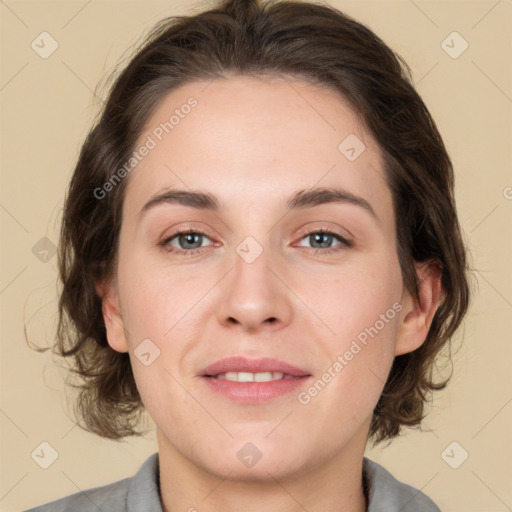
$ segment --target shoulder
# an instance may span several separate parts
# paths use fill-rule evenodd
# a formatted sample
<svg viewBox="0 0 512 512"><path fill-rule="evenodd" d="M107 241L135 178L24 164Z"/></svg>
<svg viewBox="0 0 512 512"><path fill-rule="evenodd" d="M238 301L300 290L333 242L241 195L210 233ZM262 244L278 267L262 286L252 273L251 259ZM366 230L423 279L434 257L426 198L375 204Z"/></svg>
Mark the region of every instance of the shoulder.
<svg viewBox="0 0 512 512"><path fill-rule="evenodd" d="M126 510L126 498L131 478L127 478L122 480L106 485L85 490L73 494L31 509L26 512L69 512L73 511L82 512L97 512L98 510L108 510L112 512L121 512Z"/></svg>
<svg viewBox="0 0 512 512"><path fill-rule="evenodd" d="M440 510L434 502L427 496L419 490L410 485L398 481L392 474L379 464L365 457L363 460L363 471L366 490L368 498L368 512L440 512Z"/></svg>
<svg viewBox="0 0 512 512"><path fill-rule="evenodd" d="M103 486L87 489L39 506L25 512L97 512L101 510L112 512L130 512L142 506L142 510L150 512L161 512L158 487L158 453L154 453L146 460L135 475Z"/></svg>

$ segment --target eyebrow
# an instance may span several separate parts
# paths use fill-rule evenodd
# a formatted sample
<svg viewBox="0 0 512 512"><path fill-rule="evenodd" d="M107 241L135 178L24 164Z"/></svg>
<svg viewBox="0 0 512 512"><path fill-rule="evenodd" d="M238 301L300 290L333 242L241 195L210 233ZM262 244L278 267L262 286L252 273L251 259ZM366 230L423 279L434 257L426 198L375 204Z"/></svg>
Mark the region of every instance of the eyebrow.
<svg viewBox="0 0 512 512"><path fill-rule="evenodd" d="M286 204L286 208L292 210L304 209L331 203L340 203L351 204L360 207L368 212L378 221L378 218L374 210L368 201L347 191L336 188L322 187L305 190L300 190L294 193L288 200ZM145 212L159 205L166 204L178 204L202 210L218 212L221 208L218 198L209 192L173 189L154 195L143 207L139 213L139 217L142 217Z"/></svg>

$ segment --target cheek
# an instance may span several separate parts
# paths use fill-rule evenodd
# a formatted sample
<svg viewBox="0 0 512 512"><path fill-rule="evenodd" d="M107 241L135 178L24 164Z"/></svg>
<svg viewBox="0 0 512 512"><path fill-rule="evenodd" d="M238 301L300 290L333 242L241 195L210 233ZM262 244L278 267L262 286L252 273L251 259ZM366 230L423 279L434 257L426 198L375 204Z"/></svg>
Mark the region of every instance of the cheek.
<svg viewBox="0 0 512 512"><path fill-rule="evenodd" d="M187 323L187 315L199 301L204 292L199 280L174 269L170 270L154 264L148 264L149 259L132 257L125 260L124 266L119 268L120 284L123 288L121 295L125 298L122 305L123 311L123 317L132 343L145 338L154 339L157 344L161 344L172 335L174 329Z"/></svg>
<svg viewBox="0 0 512 512"><path fill-rule="evenodd" d="M398 263L392 260L386 263L378 262L376 258L366 261L362 258L357 264L351 265L334 272L311 274L302 282L300 296L310 308L323 322L328 329L323 340L332 344L334 348L340 348L349 340L355 339L358 335L378 322L377 328L382 329L381 315L385 315L386 335L386 340L392 340L390 325L396 323L396 308L392 306L400 301L402 296L402 280ZM394 326L392 332L397 332Z"/></svg>
<svg viewBox="0 0 512 512"><path fill-rule="evenodd" d="M400 306L400 302L390 303L382 299L377 301L373 296L374 302L366 299L364 310L357 309L353 306L347 311L346 320L338 325L340 334L333 338L320 340L326 363L310 387L303 392L299 398L299 402L305 405L313 417L321 417L328 410L334 436L341 429L347 428L347 432L358 428L372 413L381 395L394 358L394 343L396 338Z"/></svg>
<svg viewBox="0 0 512 512"><path fill-rule="evenodd" d="M402 295L402 280L398 262L392 261L380 265L374 261L372 265L354 266L342 276L329 280L315 280L317 287L307 297L312 310L317 311L322 320L329 330L325 336L318 336L316 340L318 348L327 364L325 368L331 400L338 400L341 396L354 410L360 408L365 400L368 407L376 402L385 382L394 358L394 349L402 306L400 302Z"/></svg>

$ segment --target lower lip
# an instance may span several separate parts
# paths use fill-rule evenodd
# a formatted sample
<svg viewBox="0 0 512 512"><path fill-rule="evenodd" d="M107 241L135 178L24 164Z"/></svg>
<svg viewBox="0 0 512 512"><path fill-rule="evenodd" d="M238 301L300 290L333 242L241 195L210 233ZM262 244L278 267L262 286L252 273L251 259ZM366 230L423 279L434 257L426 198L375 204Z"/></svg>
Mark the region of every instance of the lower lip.
<svg viewBox="0 0 512 512"><path fill-rule="evenodd" d="M289 379L282 379L265 382L240 382L230 381L226 379L220 379L212 377L200 377L211 389L233 401L243 404L260 404L295 391L306 383L312 376L302 376Z"/></svg>

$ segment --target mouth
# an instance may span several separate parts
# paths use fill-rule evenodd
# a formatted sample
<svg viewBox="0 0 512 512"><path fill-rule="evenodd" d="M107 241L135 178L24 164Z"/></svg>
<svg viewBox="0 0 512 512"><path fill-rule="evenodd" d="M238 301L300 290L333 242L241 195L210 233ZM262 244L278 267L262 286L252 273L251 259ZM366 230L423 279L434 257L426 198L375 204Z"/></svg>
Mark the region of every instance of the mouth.
<svg viewBox="0 0 512 512"><path fill-rule="evenodd" d="M241 372L231 372L221 373L217 375L213 376L205 376L220 379L224 379L233 382L269 382L284 379L292 379L297 377L279 372L256 372L258 373L245 372L239 371Z"/></svg>
<svg viewBox="0 0 512 512"><path fill-rule="evenodd" d="M239 356L220 360L202 370L199 375L205 384L213 391L232 401L243 404L260 404L277 398L292 392L309 380L312 376L309 372L283 361L269 358L251 359Z"/></svg>

